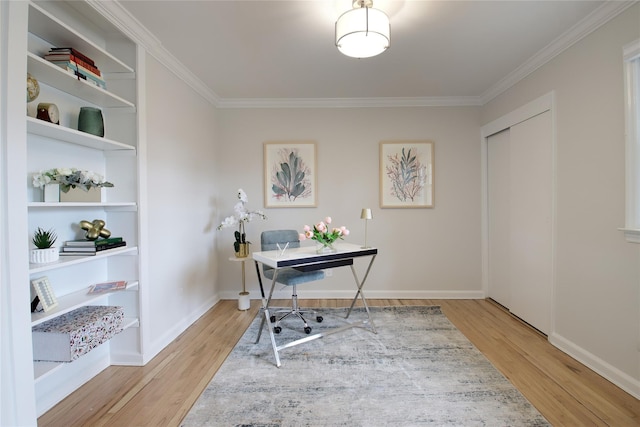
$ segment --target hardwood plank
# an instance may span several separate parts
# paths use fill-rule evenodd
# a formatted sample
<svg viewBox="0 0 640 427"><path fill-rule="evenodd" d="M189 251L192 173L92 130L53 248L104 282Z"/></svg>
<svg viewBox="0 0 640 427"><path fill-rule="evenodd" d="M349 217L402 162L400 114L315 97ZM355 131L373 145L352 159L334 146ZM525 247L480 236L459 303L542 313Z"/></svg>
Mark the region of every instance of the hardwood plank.
<svg viewBox="0 0 640 427"><path fill-rule="evenodd" d="M188 329L144 367L113 366L108 368L39 418L38 424L42 426L179 426L181 421L215 374L259 310L259 301L253 301L248 311L237 311L237 301L221 301ZM554 426L640 426L640 403L633 397L548 343L545 337L489 300L448 300L380 299L368 300L369 306L410 305L440 305L445 315L532 403ZM348 307L352 300L332 299L300 301L302 307ZM289 300L274 301L275 305L288 306Z"/></svg>

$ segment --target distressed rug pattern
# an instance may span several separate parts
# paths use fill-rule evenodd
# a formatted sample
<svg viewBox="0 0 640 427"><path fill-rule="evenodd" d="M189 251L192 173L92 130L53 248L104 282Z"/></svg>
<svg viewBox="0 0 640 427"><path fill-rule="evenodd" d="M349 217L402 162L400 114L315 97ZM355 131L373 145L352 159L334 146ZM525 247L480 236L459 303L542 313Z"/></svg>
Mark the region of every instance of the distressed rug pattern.
<svg viewBox="0 0 640 427"><path fill-rule="evenodd" d="M268 333L264 330L259 344L254 344L261 319L258 315L221 367L182 423L183 427L216 426L279 427L318 426L549 426L548 422L445 316L438 307L372 307L371 312L378 334L362 328L355 328L280 351L281 367L276 367ZM322 309L318 311L325 319L322 323L310 322L314 334L324 329L344 325L346 309ZM300 321L293 320L281 324L283 332L275 337L279 343L304 337ZM360 308L351 313L349 321L366 319L364 309Z"/></svg>

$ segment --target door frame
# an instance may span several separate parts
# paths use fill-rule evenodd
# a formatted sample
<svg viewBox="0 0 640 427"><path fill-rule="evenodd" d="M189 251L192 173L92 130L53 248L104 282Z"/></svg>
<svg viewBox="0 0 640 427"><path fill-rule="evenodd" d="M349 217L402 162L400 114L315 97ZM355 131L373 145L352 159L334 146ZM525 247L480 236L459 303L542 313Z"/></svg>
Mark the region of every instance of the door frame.
<svg viewBox="0 0 640 427"><path fill-rule="evenodd" d="M551 91L546 94L489 123L481 127L481 263L482 289L485 299L489 294L489 251L488 174L488 140L490 136L547 111L551 113L552 130L551 153L552 151L551 208L551 297L550 306L551 314L549 336L555 331L555 311L556 257L557 235L556 231L557 219L557 129L555 101L555 91Z"/></svg>

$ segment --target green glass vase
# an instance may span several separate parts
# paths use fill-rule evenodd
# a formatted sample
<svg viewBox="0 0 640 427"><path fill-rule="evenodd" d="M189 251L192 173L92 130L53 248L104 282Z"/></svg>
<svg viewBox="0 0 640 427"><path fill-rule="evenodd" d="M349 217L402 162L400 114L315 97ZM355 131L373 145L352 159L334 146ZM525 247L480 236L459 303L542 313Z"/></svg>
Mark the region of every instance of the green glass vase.
<svg viewBox="0 0 640 427"><path fill-rule="evenodd" d="M104 123L102 113L100 109L92 107L81 107L78 119L78 130L84 132L101 137L104 137Z"/></svg>

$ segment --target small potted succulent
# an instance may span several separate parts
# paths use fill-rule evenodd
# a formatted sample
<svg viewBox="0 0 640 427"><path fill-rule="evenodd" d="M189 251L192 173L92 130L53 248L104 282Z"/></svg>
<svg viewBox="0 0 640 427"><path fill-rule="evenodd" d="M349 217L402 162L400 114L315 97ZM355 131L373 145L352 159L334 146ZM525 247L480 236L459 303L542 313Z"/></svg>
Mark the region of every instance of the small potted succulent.
<svg viewBox="0 0 640 427"><path fill-rule="evenodd" d="M40 264L54 262L59 259L59 253L56 247L53 246L57 239L57 236L53 229L45 230L39 227L38 227L34 233L32 241L36 248L31 250L30 262Z"/></svg>

